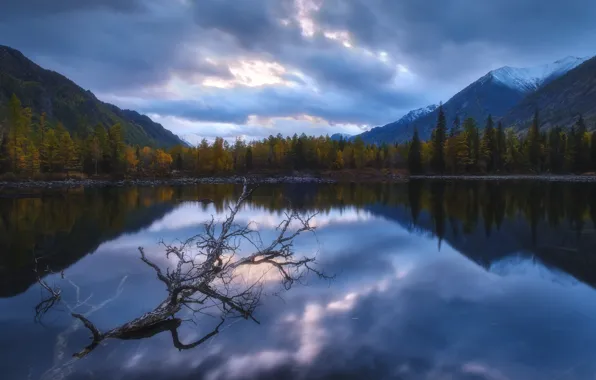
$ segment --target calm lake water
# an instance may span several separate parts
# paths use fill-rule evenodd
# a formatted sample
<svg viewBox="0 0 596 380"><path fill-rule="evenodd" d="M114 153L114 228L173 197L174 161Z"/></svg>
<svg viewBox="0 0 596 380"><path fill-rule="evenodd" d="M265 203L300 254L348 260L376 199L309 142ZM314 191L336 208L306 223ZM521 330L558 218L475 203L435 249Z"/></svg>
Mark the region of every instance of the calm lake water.
<svg viewBox="0 0 596 380"><path fill-rule="evenodd" d="M33 271L34 256L41 257L37 268L50 268L58 274L45 276L46 283L61 287L64 299L105 331L130 320L155 307L167 294L152 269L140 261L137 247L142 246L153 260L165 268L169 262L157 242L186 238L199 232L205 219L224 217L227 205L236 199L241 189L233 185L79 190L22 199L0 198L0 379L447 379L596 379L596 186L589 184L541 183L415 182L397 185L302 185L264 186L258 189L235 219L238 223L256 222L264 240L272 236L289 204L306 212L316 212L317 235L303 235L295 241L297 252L318 255L318 268L337 276L332 282L310 277L305 283L283 292L274 275L264 277L267 292L255 314L261 325L240 319L226 321L220 334L191 350L177 350L168 331L140 340L107 340L81 361L71 357L90 342L90 334L61 304L51 310L37 323L34 309L44 295ZM180 340L187 343L209 332L219 320L203 315L180 326ZM216 202L207 206L195 201L209 197Z"/></svg>

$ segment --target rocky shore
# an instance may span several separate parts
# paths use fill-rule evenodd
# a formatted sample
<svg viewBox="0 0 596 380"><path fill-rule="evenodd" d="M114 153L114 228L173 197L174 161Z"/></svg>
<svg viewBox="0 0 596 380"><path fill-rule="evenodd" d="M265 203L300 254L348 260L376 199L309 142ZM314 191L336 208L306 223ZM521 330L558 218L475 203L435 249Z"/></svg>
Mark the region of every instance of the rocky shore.
<svg viewBox="0 0 596 380"><path fill-rule="evenodd" d="M411 175L409 179L438 180L458 180L456 181L469 180L496 181L529 181L527 180L535 181L558 182L596 182L596 175Z"/></svg>
<svg viewBox="0 0 596 380"><path fill-rule="evenodd" d="M73 179L58 181L36 181L32 180L28 181L0 182L0 190L5 189L57 189L64 188L95 187L116 187L135 186L148 187L164 185L176 186L180 186L202 184L238 184L242 183L244 177L236 176L229 177L182 178L150 179L105 180L88 179L78 180ZM338 181L330 179L305 176L258 177L253 177L247 176L248 182L256 184L306 183L316 183L320 184L335 183Z"/></svg>

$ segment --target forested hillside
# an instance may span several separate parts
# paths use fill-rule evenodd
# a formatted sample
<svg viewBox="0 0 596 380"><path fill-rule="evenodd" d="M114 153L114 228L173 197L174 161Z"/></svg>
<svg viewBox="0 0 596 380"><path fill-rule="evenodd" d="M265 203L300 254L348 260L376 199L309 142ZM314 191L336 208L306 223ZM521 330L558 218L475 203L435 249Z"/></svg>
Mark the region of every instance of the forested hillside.
<svg viewBox="0 0 596 380"><path fill-rule="evenodd" d="M11 48L0 45L0 124L6 124L6 118L8 114L8 101L14 93L24 106L31 109L33 121L38 121L41 114L45 113L47 122L53 124L60 122L71 134L84 139L98 124L107 129L116 124L120 125L125 142L136 145L158 147L169 147L183 143L177 136L152 120L133 111L122 110L115 106L100 101L89 91L83 89L69 79L58 73L44 69L27 58L20 52Z"/></svg>

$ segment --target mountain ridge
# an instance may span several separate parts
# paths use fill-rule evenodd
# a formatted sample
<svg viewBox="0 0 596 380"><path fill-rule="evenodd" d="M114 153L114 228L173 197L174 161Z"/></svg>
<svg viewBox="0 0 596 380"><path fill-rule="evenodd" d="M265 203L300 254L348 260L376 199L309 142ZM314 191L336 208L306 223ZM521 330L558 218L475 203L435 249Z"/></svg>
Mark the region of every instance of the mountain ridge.
<svg viewBox="0 0 596 380"><path fill-rule="evenodd" d="M128 144L168 147L185 143L179 137L148 117L131 110L124 110L112 104L103 102L96 97L91 91L84 89L65 76L57 72L43 68L28 58L21 52L8 46L0 45L0 113L2 107L6 105L12 94L16 94L22 102L23 106L30 107L37 118L44 111L51 122L62 122L67 130L84 134L89 132L92 128L100 124L107 128L118 123L122 126L125 140Z"/></svg>
<svg viewBox="0 0 596 380"><path fill-rule="evenodd" d="M531 67L521 68L506 66L490 71L458 92L442 105L447 118L449 127L457 116L462 123L465 118L470 117L475 119L481 129L489 114L496 120L501 119L527 97L572 71L583 65L589 59L569 56L550 63ZM402 143L412 139L414 129L418 129L420 137L425 140L429 139L436 122L438 113L436 109L431 112L423 113L417 117L408 120L407 116L421 109L411 111L399 120L371 130L360 135L366 143Z"/></svg>
<svg viewBox="0 0 596 380"><path fill-rule="evenodd" d="M540 110L541 128L548 128L556 126L569 126L575 123L581 114L590 130L596 128L596 57L593 57L562 76L548 83L525 98L508 112L503 118L504 124L517 126L517 130L522 130L529 125L535 110Z"/></svg>

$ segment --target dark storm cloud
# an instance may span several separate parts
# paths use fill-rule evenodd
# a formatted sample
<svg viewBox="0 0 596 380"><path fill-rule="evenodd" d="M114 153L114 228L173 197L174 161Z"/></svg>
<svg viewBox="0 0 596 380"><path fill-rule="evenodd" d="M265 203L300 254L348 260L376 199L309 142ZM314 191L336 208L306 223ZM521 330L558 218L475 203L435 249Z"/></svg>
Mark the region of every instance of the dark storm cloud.
<svg viewBox="0 0 596 380"><path fill-rule="evenodd" d="M326 0L321 3L322 7L315 15L317 22L330 28L347 29L360 44L390 51L403 58L406 62L417 65L418 69L424 69L427 75L446 75L475 68L477 64L486 64L484 53L493 49L502 61L516 60L516 56L528 57L536 55L543 56L557 52L562 55L574 54L581 55L588 45L589 38L595 36L596 25L593 21L596 14L596 2L589 0L554 1L532 0L523 1L513 0L483 1L457 0L394 1L374 0ZM453 56L458 52L465 52L465 56Z"/></svg>
<svg viewBox="0 0 596 380"><path fill-rule="evenodd" d="M596 2L589 0L571 0L564 2L501 0L496 1L442 0L186 0L108 0L86 1L0 0L0 43L17 48L43 66L59 71L83 86L102 95L144 97L149 88L152 97L163 99L144 102L144 111L183 117L193 120L243 123L249 115L286 116L309 114L340 123L364 123L377 125L392 121L407 111L448 97L496 65L518 65L544 63L567 55L590 55L596 30ZM207 90L205 96L179 101L165 101L164 84L173 76L191 85L199 85L205 77L233 79L229 64L246 59L280 63L288 71L280 76L296 84L294 88L235 88L219 91L216 98ZM345 48L340 41L325 37L325 32L347 32L354 48ZM396 65L401 63L414 74L415 81L410 83ZM377 54L387 51L389 60L383 62Z"/></svg>
<svg viewBox="0 0 596 380"><path fill-rule="evenodd" d="M259 50L268 51L288 43L297 44L301 43L302 38L295 22L288 26L283 26L281 20L292 16L296 10L292 0L199 0L193 2L196 23L203 28L216 30L234 37L237 42L243 47L250 50Z"/></svg>
<svg viewBox="0 0 596 380"><path fill-rule="evenodd" d="M145 9L144 5L142 0L42 0L0 0L0 20L9 20L13 17L17 17L37 15L42 16L55 13L67 12L85 10L96 10L105 9L119 12L132 13L141 11Z"/></svg>
<svg viewBox="0 0 596 380"><path fill-rule="evenodd" d="M1 42L18 49L41 65L59 71L83 86L98 91L110 90L150 85L166 80L173 69L186 68L194 63L180 47L186 40L192 26L190 22L184 23L184 14L164 7L155 1L122 2L102 0L94 7L75 4L92 2L86 1L73 3L68 12L56 12L56 9L47 10L43 7L35 12L19 13L19 9L9 7L5 13L7 20L0 23ZM123 13L121 9L127 9L130 13ZM124 3L130 4L125 8ZM113 8L106 5L113 4ZM137 4L135 9L132 4Z"/></svg>

